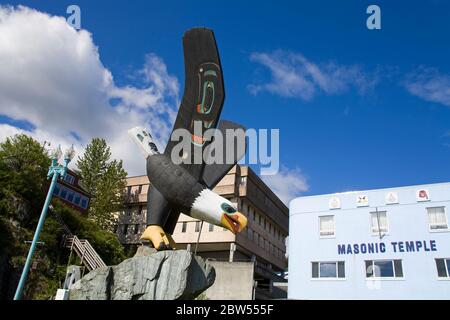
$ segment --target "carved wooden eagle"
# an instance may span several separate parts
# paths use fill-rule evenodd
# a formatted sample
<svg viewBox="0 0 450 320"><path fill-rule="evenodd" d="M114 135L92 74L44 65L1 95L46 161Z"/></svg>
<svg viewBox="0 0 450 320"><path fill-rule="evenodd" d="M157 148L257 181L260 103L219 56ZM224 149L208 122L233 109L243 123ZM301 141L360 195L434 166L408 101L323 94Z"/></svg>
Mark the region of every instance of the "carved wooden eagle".
<svg viewBox="0 0 450 320"><path fill-rule="evenodd" d="M210 163L204 160L204 155L213 139L206 139L197 129L199 124L203 132L213 128L225 138L231 129L245 131L242 126L226 120L218 122L225 98L222 69L213 31L205 28L194 28L186 32L183 37L185 72L185 86L184 93L171 136L163 154L159 153L149 133L143 127L136 127L128 131L145 153L147 162L147 174L151 184L148 194L147 211L147 227L140 240L149 240L157 250L171 249L176 246L171 236L181 212L190 216L225 228L235 233L241 232L247 223L247 218L228 200L211 191L215 186L245 154L245 137L233 136L234 144L233 155L222 163ZM175 131L181 128L189 131L189 147L174 153L177 142L173 136ZM223 146L224 161L227 157L228 149ZM236 146L244 145L243 149Z"/></svg>

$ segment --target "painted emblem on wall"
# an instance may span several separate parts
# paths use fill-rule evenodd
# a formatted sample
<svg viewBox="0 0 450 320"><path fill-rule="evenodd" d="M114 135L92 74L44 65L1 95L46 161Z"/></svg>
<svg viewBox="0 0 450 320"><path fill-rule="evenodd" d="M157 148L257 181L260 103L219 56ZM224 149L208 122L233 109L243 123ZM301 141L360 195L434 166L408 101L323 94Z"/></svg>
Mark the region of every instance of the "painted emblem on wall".
<svg viewBox="0 0 450 320"><path fill-rule="evenodd" d="M329 203L329 209L340 209L341 207L341 202L339 198L335 196L334 196L330 198Z"/></svg>
<svg viewBox="0 0 450 320"><path fill-rule="evenodd" d="M365 194L361 194L357 196L356 201L357 207L361 207L368 206L369 204L369 200L368 195Z"/></svg>
<svg viewBox="0 0 450 320"><path fill-rule="evenodd" d="M430 195L428 190L426 189L420 189L416 191L416 195L417 201L429 201L430 199Z"/></svg>
<svg viewBox="0 0 450 320"><path fill-rule="evenodd" d="M388 204L397 204L399 203L398 194L397 192L388 192L385 197L385 203Z"/></svg>

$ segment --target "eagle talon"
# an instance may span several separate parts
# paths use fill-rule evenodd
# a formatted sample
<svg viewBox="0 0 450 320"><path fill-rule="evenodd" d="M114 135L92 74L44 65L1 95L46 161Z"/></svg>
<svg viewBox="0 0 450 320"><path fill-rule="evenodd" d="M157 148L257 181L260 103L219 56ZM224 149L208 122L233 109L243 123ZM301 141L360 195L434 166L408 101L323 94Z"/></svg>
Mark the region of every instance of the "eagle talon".
<svg viewBox="0 0 450 320"><path fill-rule="evenodd" d="M155 249L159 251L166 250L172 250L172 248L175 248L175 243L170 235L166 234L162 228L158 225L149 225L145 230L140 239L143 240L148 240L152 244Z"/></svg>

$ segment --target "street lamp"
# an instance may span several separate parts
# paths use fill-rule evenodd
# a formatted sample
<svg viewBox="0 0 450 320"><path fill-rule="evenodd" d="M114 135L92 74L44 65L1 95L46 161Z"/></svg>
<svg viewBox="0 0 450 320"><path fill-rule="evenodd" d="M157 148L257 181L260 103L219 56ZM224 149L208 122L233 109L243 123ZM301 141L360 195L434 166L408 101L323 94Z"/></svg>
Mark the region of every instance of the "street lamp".
<svg viewBox="0 0 450 320"><path fill-rule="evenodd" d="M48 179L52 178L51 182L46 198L40 217L28 254L25 265L23 269L19 283L17 289L15 293L14 300L19 300L21 299L24 287L28 274L31 264L35 249L38 242L41 230L44 224L45 219L47 212L49 206L52 198L53 191L57 181L59 175L64 178L67 171L68 164L73 158L75 154L73 146L65 152L63 161L63 165L58 164L58 160L62 154L61 147L59 146L54 150L50 153L51 159L51 165L48 171L47 178Z"/></svg>

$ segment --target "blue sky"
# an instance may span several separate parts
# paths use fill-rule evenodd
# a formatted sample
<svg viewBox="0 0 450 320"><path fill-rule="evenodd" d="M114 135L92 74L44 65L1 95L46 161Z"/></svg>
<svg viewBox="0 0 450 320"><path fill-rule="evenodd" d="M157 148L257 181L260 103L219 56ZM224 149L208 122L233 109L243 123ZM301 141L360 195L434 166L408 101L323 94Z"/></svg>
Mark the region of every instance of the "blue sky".
<svg viewBox="0 0 450 320"><path fill-rule="evenodd" d="M226 97L222 118L239 122L250 128L280 128L280 160L286 175L271 181L275 188L283 183L282 178L292 173L305 183L294 180L293 192L304 195L450 181L449 159L450 155L450 1L344 1L336 5L337 1L246 1L167 1L75 1L9 1L11 5L21 4L52 15L65 16L68 4L77 4L81 9L81 27L92 34L92 41L97 46L101 62L112 74L116 85L142 88L146 85L135 74L146 62L146 55L153 53L163 60L169 74L178 80L181 95L184 77L181 37L184 31L195 26L205 26L213 29L218 43L224 72ZM366 9L372 3L381 7L382 30L367 30L366 25ZM24 124L18 116L0 112L0 123L33 128L35 124Z"/></svg>

